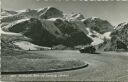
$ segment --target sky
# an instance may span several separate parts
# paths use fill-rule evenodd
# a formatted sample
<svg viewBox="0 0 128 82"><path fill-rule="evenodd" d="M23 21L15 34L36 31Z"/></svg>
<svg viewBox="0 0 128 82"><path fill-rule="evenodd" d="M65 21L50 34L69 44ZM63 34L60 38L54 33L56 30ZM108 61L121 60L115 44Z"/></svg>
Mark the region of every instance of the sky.
<svg viewBox="0 0 128 82"><path fill-rule="evenodd" d="M112 25L117 25L123 22L128 22L128 1L99 1L101 2L97 1L89 1L67 0L68 1L64 0L1 0L2 6L0 6L4 9L13 10L18 10L30 8L31 9L43 8L46 7L51 6L55 7L60 10L64 12L65 13L80 13L84 15L86 17L84 18L93 17L98 17L102 19L108 20Z"/></svg>

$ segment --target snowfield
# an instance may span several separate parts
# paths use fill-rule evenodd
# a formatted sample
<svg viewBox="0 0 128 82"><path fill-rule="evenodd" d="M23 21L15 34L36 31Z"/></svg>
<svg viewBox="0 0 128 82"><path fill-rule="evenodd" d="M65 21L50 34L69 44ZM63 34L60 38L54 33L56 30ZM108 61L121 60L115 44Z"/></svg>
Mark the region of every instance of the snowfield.
<svg viewBox="0 0 128 82"><path fill-rule="evenodd" d="M0 37L2 33L3 34L6 34L11 35L22 36L22 34L18 33L8 32L4 32L0 27Z"/></svg>
<svg viewBox="0 0 128 82"><path fill-rule="evenodd" d="M44 47L33 44L31 42L22 40L20 41L16 41L12 44L19 46L18 47L24 50L48 50L52 48L48 47ZM13 36L24 37L24 39L30 39L26 37L19 33L7 32L2 31L1 27L0 29L0 37L1 35L1 34L12 35ZM0 41L0 43L1 43L1 42ZM0 49L1 49L1 48L0 47Z"/></svg>
<svg viewBox="0 0 128 82"><path fill-rule="evenodd" d="M92 45L97 45L104 42L100 37L99 35L95 33L95 34L91 32L92 31L88 28L85 29L89 32L88 33L87 36L91 38L93 41L91 44ZM94 35L92 34L96 35L96 37L92 37L91 35Z"/></svg>
<svg viewBox="0 0 128 82"><path fill-rule="evenodd" d="M93 41L91 44L93 45L97 45L104 42L103 38L104 40L104 38L108 39L112 39L111 38L110 36L111 32L107 32L103 34L101 34L95 31L91 31L91 29L90 28L86 28L86 29L88 32L87 36L91 38ZM95 37L90 36L92 35L95 35Z"/></svg>
<svg viewBox="0 0 128 82"><path fill-rule="evenodd" d="M111 39L111 35L110 37L111 32L107 32L103 34L104 37L108 39Z"/></svg>
<svg viewBox="0 0 128 82"><path fill-rule="evenodd" d="M15 42L13 43L22 49L25 50L39 50L43 49L46 50L50 50L52 48L48 47L42 47L31 43L27 41L18 41L20 42Z"/></svg>

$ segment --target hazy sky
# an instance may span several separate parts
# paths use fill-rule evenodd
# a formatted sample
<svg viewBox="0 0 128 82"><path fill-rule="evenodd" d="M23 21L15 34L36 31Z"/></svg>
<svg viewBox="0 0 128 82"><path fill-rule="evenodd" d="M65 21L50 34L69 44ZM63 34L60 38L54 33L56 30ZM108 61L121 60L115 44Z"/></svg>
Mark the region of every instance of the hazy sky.
<svg viewBox="0 0 128 82"><path fill-rule="evenodd" d="M86 17L84 18L93 17L100 17L100 18L108 20L111 24L116 25L123 22L128 21L128 1L119 1L121 2L113 1L104 2L102 1L98 2L94 1L93 2L89 1L88 2L84 1L69 1L71 0L67 1L65 0L61 1L51 0L47 1L41 0L1 0L2 2L2 7L3 9L16 10L30 8L30 9L41 8L51 6L53 6L61 10L65 13L70 13L75 12L83 14Z"/></svg>

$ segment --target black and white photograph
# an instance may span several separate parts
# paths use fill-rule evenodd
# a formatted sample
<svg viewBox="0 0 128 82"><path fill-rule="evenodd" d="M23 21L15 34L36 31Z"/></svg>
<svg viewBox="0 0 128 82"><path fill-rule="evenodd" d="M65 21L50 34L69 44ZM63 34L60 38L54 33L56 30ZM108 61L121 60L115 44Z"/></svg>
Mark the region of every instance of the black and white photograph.
<svg viewBox="0 0 128 82"><path fill-rule="evenodd" d="M91 82L128 82L128 0L0 0L0 27L1 25L0 32L0 44L0 57L1 55L0 61L1 65L0 66L1 74L0 76L1 82L21 82L21 81L25 82L29 81L34 82L39 81L43 82L44 81L59 81L57 82L64 81L73 81L80 82L78 81Z"/></svg>

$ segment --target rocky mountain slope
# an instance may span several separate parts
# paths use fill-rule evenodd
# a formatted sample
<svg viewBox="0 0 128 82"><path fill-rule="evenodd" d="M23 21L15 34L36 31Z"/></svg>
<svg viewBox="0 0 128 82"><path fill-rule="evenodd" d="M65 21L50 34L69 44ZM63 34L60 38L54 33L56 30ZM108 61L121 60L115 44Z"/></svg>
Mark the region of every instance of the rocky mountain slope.
<svg viewBox="0 0 128 82"><path fill-rule="evenodd" d="M89 27L90 29L95 31L101 34L102 34L106 32L112 31L113 29L113 27L108 21L100 19L101 18L92 17L90 18L85 19L87 20L83 20L84 23L86 27Z"/></svg>
<svg viewBox="0 0 128 82"><path fill-rule="evenodd" d="M37 45L51 47L58 45L63 45L69 47L73 47L81 45L83 46L88 44L92 44L97 45L103 42L103 39L110 35L108 32L112 31L114 27L107 21L99 18L92 18L94 17L89 18L85 18L82 14L78 13L79 14L66 15L61 11L53 7L46 7L48 8L34 9L28 9L24 10L14 11L16 13L10 13L11 15L2 16L1 19L1 27L3 31L10 32L19 33L24 35L32 40L31 42ZM9 12L5 12L3 9L4 13L8 13ZM98 41L100 43L97 43L97 39Z"/></svg>
<svg viewBox="0 0 128 82"><path fill-rule="evenodd" d="M111 39L110 40L106 39L103 40L105 41L101 44L100 45L101 48L108 51L109 50L113 51L114 50L123 50L128 51L128 37L127 39L128 35L128 23L126 22L124 23L119 24L116 28L115 26L115 28L113 32L112 32L110 36L111 36Z"/></svg>
<svg viewBox="0 0 128 82"><path fill-rule="evenodd" d="M116 48L119 49L123 49L127 50L128 46L128 23L126 22L124 23L119 24L111 34L112 40L111 38L112 43L116 42Z"/></svg>
<svg viewBox="0 0 128 82"><path fill-rule="evenodd" d="M119 24L115 29L111 35L113 36L117 36L115 37L120 40L126 44L127 46L128 44L128 37L127 39L128 35L128 22L124 22L124 23Z"/></svg>

